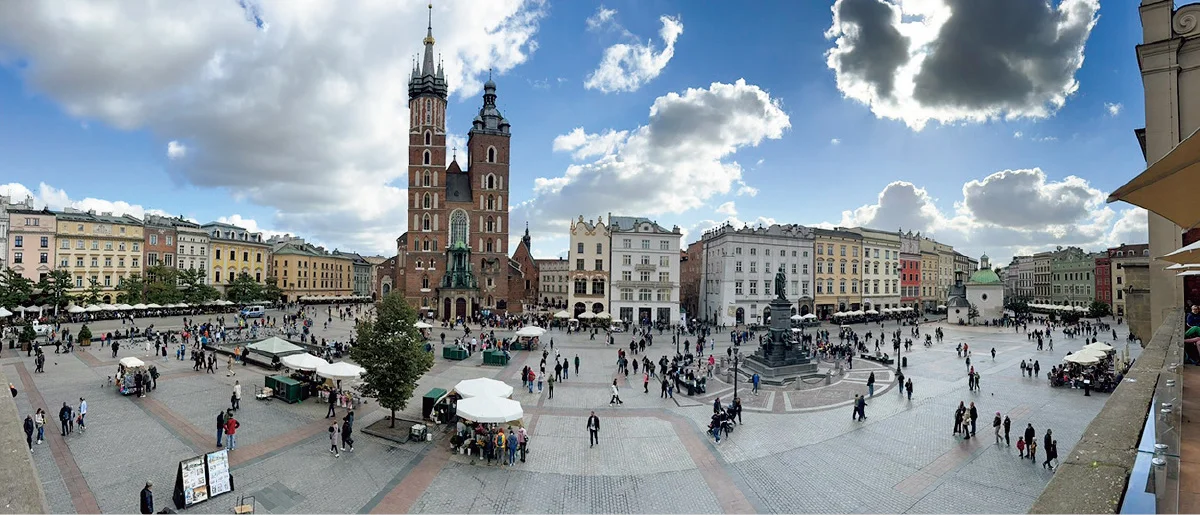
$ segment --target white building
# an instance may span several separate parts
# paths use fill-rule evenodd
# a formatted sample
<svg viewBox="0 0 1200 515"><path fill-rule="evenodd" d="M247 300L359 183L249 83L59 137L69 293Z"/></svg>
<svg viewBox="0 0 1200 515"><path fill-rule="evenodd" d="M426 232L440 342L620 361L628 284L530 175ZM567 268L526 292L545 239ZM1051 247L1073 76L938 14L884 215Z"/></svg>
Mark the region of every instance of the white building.
<svg viewBox="0 0 1200 515"><path fill-rule="evenodd" d="M778 294L771 289L777 272L782 265L786 276L788 300L794 303L793 312L799 314L811 312L813 308L812 273L814 234L811 228L795 224L736 229L728 224L705 232L703 236L703 267L700 296L700 312L698 318L723 325L766 323L770 302Z"/></svg>
<svg viewBox="0 0 1200 515"><path fill-rule="evenodd" d="M204 273L201 282L206 284L211 275L210 244L209 233L198 224L181 218L177 218L170 221L176 230L175 240L177 245L176 264L180 270L190 269L199 270Z"/></svg>
<svg viewBox="0 0 1200 515"><path fill-rule="evenodd" d="M646 218L618 216L610 216L611 234L612 287L610 293L610 303L614 318L636 325L679 324L680 308L680 248L682 235L679 227L675 226L669 230Z"/></svg>
<svg viewBox="0 0 1200 515"><path fill-rule="evenodd" d="M899 264L900 244L900 236L898 232L888 232L862 227L847 230L863 235L862 302L863 310L893 308L900 307L900 268Z"/></svg>
<svg viewBox="0 0 1200 515"><path fill-rule="evenodd" d="M990 262L985 254L980 261L980 269L972 273L965 285L966 298L964 303L962 297L952 296L948 302L948 319L953 323L977 323L999 319L1004 315L1005 289L1003 281L990 267ZM972 306L977 310L977 317L973 320L969 320L969 311Z"/></svg>
<svg viewBox="0 0 1200 515"><path fill-rule="evenodd" d="M594 314L605 313L615 316L608 312L607 284L609 280L610 262L610 228L604 222L602 217L592 221L585 221L581 215L578 220L572 223L570 230L569 269L568 311L575 317L584 312L589 312Z"/></svg>

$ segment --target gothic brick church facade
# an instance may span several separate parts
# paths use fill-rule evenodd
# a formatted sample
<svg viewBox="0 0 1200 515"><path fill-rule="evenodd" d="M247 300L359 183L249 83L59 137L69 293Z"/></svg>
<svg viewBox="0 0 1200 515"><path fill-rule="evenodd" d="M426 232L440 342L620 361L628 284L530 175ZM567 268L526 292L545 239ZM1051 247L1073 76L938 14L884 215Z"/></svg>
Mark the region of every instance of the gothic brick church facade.
<svg viewBox="0 0 1200 515"><path fill-rule="evenodd" d="M425 39L423 61L413 69L409 84L410 129L409 134L407 219L409 230L398 239L394 282L410 304L421 312L440 320L470 319L491 313L522 312L528 287L532 299L536 298L536 269L526 270L523 261L531 264L528 230L511 260L509 256L509 194L510 125L496 107L496 85L490 78L484 85L483 103L468 134L465 171L458 162L456 150L446 167L447 148L446 115L448 88L441 64L434 63L434 40L430 23Z"/></svg>

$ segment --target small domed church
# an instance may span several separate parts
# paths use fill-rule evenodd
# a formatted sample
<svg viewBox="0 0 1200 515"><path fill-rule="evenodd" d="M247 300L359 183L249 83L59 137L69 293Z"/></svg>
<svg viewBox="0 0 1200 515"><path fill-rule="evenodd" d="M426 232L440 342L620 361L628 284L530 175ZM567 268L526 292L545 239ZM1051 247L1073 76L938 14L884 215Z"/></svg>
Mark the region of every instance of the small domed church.
<svg viewBox="0 0 1200 515"><path fill-rule="evenodd" d="M947 301L947 314L949 322L969 324L973 322L989 321L1001 318L1004 312L1004 285L997 273L991 269L989 257L985 254L980 257L980 268L972 272L964 285L960 279L952 289L950 297ZM970 320L969 313L972 305L978 312L976 320Z"/></svg>

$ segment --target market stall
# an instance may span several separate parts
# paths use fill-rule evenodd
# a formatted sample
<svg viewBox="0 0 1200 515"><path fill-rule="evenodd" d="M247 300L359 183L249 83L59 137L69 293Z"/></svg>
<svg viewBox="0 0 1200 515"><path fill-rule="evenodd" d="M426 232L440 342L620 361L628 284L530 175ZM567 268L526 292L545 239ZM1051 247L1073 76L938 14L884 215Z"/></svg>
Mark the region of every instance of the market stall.
<svg viewBox="0 0 1200 515"><path fill-rule="evenodd" d="M446 411L438 408L445 403L449 396L447 390L440 388L433 388L422 397L422 414L424 419L439 422L446 422L445 418L437 415Z"/></svg>
<svg viewBox="0 0 1200 515"><path fill-rule="evenodd" d="M358 408L362 401L360 396L355 392L341 388L342 381L357 382L365 371L362 367L346 362L337 362L316 367L315 374L332 382L317 386L317 395L324 402L328 402L329 395L337 395L335 402L338 407L353 409Z"/></svg>
<svg viewBox="0 0 1200 515"><path fill-rule="evenodd" d="M502 366L506 366L508 362L509 358L506 352L502 350L491 349L483 351L483 365Z"/></svg>
<svg viewBox="0 0 1200 515"><path fill-rule="evenodd" d="M456 410L459 417L471 422L499 424L504 423L512 423L516 425L521 425L523 417L523 410L520 403L509 399L494 397L475 397L462 399L457 402Z"/></svg>
<svg viewBox="0 0 1200 515"><path fill-rule="evenodd" d="M538 347L539 339L546 331L540 327L532 326L526 326L516 331L515 338L510 347L515 350L534 350Z"/></svg>
<svg viewBox="0 0 1200 515"><path fill-rule="evenodd" d="M512 386L504 382L489 378L476 378L461 381L454 387L453 392L464 398L487 397L508 398L512 396L514 389Z"/></svg>
<svg viewBox="0 0 1200 515"><path fill-rule="evenodd" d="M137 384L136 376L139 374L149 374L148 370L144 362L137 358L131 356L120 359L116 376L116 384L118 392L124 395L128 395L137 393L136 383Z"/></svg>

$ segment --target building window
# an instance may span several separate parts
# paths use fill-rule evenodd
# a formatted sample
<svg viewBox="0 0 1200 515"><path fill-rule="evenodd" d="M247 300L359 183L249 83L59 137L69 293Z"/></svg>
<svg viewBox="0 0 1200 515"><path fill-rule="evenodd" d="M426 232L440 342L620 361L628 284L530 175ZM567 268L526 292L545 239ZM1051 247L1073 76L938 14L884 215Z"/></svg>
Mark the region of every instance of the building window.
<svg viewBox="0 0 1200 515"><path fill-rule="evenodd" d="M625 265L630 265L631 263L631 256L627 254L623 255L622 256L622 264Z"/></svg>
<svg viewBox="0 0 1200 515"><path fill-rule="evenodd" d="M749 282L749 293L752 297L753 296L757 295L757 286L758 282L756 280L752 280L750 281Z"/></svg>
<svg viewBox="0 0 1200 515"><path fill-rule="evenodd" d="M577 245L577 253L579 254L583 254L584 252L584 245L582 242L578 242Z"/></svg>
<svg viewBox="0 0 1200 515"><path fill-rule="evenodd" d="M427 150L423 152L423 164L426 165L430 165L431 163L431 153Z"/></svg>
<svg viewBox="0 0 1200 515"><path fill-rule="evenodd" d="M424 145L426 146L430 146L431 144L431 132L427 130L424 134Z"/></svg>
<svg viewBox="0 0 1200 515"><path fill-rule="evenodd" d="M757 273L757 262L752 260L749 264L749 272L752 273Z"/></svg>
<svg viewBox="0 0 1200 515"><path fill-rule="evenodd" d="M844 294L846 293L846 280L842 278L839 282L839 293Z"/></svg>
<svg viewBox="0 0 1200 515"><path fill-rule="evenodd" d="M632 281L632 272L627 270L626 271L622 271L622 280L627 282Z"/></svg>
<svg viewBox="0 0 1200 515"><path fill-rule="evenodd" d="M656 299L661 302L666 302L670 301L670 295L669 290L657 290L657 294Z"/></svg>
<svg viewBox="0 0 1200 515"><path fill-rule="evenodd" d="M17 248L19 248L23 247L23 236L18 235L14 235L13 240L13 246Z"/></svg>
<svg viewBox="0 0 1200 515"><path fill-rule="evenodd" d="M16 264L22 264L23 262L23 253L21 252L15 252L13 256L13 263Z"/></svg>
<svg viewBox="0 0 1200 515"><path fill-rule="evenodd" d="M823 291L823 284L821 281L817 281L816 284L816 293L819 294L825 293Z"/></svg>
<svg viewBox="0 0 1200 515"><path fill-rule="evenodd" d="M670 242L667 240L661 240L660 243L660 250L670 250Z"/></svg>
<svg viewBox="0 0 1200 515"><path fill-rule="evenodd" d="M576 279L574 282L574 294L587 294L587 283L585 279Z"/></svg>
<svg viewBox="0 0 1200 515"><path fill-rule="evenodd" d="M604 279L592 279L592 294L596 295L600 295L604 294L605 290Z"/></svg>
<svg viewBox="0 0 1200 515"><path fill-rule="evenodd" d="M576 271L584 271L584 259L580 258L576 259Z"/></svg>
<svg viewBox="0 0 1200 515"><path fill-rule="evenodd" d="M669 273L670 272L659 272L659 276L658 278L659 282L666 283L670 282Z"/></svg>
<svg viewBox="0 0 1200 515"><path fill-rule="evenodd" d="M633 290L630 288L624 288L620 290L620 299L623 301L633 301Z"/></svg>
<svg viewBox="0 0 1200 515"><path fill-rule="evenodd" d="M639 281L644 282L649 282L650 280L650 272L648 271L643 271L639 272Z"/></svg>
<svg viewBox="0 0 1200 515"><path fill-rule="evenodd" d="M640 289L638 292L639 301L651 301L652 297L651 290L647 289Z"/></svg>
<svg viewBox="0 0 1200 515"><path fill-rule="evenodd" d="M487 151L487 162L492 163L496 163L496 151L494 147L489 147Z"/></svg>
<svg viewBox="0 0 1200 515"><path fill-rule="evenodd" d="M736 261L735 264L735 272L742 272L743 270L742 262L740 261Z"/></svg>
<svg viewBox="0 0 1200 515"><path fill-rule="evenodd" d="M597 271L603 271L603 264L604 260L602 259L598 259L596 260L595 261L595 266L594 270Z"/></svg>

